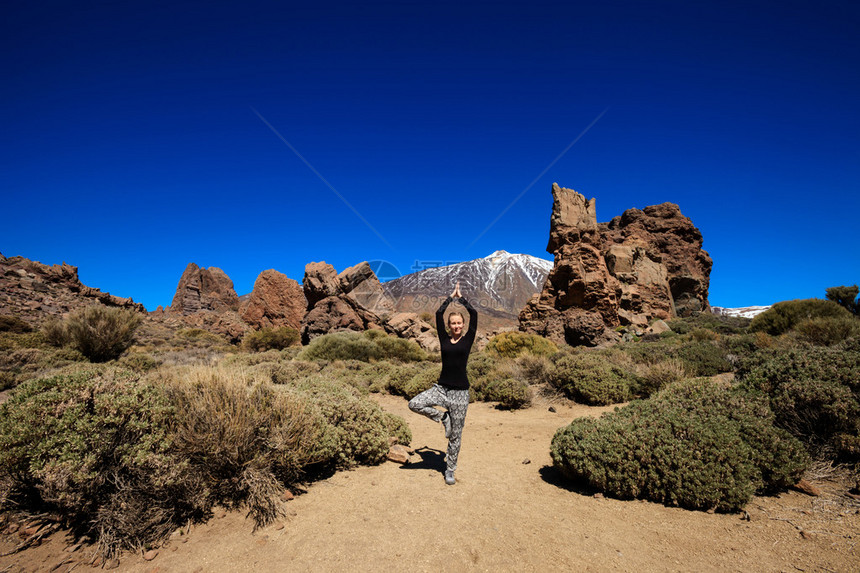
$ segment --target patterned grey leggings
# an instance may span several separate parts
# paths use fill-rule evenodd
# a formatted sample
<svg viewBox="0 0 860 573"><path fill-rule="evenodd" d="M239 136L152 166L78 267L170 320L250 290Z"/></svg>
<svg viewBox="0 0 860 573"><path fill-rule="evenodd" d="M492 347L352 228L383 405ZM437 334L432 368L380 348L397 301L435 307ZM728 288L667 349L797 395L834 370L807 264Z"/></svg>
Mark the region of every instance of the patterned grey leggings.
<svg viewBox="0 0 860 573"><path fill-rule="evenodd" d="M448 470L452 471L456 470L458 456L461 444L461 437L469 401L469 390L464 390L449 388L436 384L429 389L419 394L410 400L409 407L412 411L426 416L436 422L441 422L444 413L433 406L441 406L447 409L449 413L452 429L448 444L446 460Z"/></svg>

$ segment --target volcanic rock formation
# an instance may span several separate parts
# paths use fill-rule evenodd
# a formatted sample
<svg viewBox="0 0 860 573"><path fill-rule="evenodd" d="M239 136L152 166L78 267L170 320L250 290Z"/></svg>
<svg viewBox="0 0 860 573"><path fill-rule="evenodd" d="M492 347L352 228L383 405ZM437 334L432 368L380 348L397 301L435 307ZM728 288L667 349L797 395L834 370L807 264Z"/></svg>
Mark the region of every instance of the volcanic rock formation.
<svg viewBox="0 0 860 573"><path fill-rule="evenodd" d="M244 321L255 328L274 327L286 326L297 330L301 327L301 323L307 308L307 302L302 287L298 282L275 270L271 269L262 272L255 281L254 288L248 299L240 305L239 314Z"/></svg>
<svg viewBox="0 0 860 573"><path fill-rule="evenodd" d="M155 318L177 319L186 326L203 329L224 336L231 342L239 342L249 327L239 316L239 300L231 280L224 271L217 267L201 268L193 262L187 266L180 279L172 303L164 313L154 312Z"/></svg>
<svg viewBox="0 0 860 573"><path fill-rule="evenodd" d="M332 332L349 330L354 331L361 331L369 329L382 329L394 307L390 299L386 296L378 279L367 262L360 263L337 274L333 266L324 262L311 262L306 267L303 282L304 294L308 302L308 311L303 319L301 331L302 343L306 344L318 336Z"/></svg>
<svg viewBox="0 0 860 573"><path fill-rule="evenodd" d="M237 311L239 307L239 301L231 280L221 268L211 267L202 269L192 262L187 267L181 277L174 297L170 307L170 312L187 315L202 311Z"/></svg>
<svg viewBox="0 0 860 573"><path fill-rule="evenodd" d="M682 215L678 206L670 203L630 210L606 223L597 224L594 198L588 200L576 191L553 184L552 191L554 200L547 251L553 254L555 261L540 294L534 295L520 313L520 329L573 345L593 346L618 339L615 328L626 325L642 331L654 318L665 319L709 310L707 297L712 260L702 248L702 235L689 219Z"/></svg>
<svg viewBox="0 0 860 573"><path fill-rule="evenodd" d="M49 266L20 256L6 258L0 253L0 314L17 316L35 326L49 316L62 316L78 308L98 303L109 306L131 309L138 312L146 312L142 304L136 303L130 298L118 297L91 287L83 285L79 279L77 267L65 264Z"/></svg>

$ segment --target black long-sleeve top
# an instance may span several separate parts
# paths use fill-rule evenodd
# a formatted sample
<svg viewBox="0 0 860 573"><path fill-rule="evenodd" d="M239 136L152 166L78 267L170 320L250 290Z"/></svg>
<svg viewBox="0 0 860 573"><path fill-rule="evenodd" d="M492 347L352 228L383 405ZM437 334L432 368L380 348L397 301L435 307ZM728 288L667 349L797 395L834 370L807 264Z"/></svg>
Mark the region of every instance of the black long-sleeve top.
<svg viewBox="0 0 860 573"><path fill-rule="evenodd" d="M444 386L457 389L469 389L469 383L466 369L469 354L475 338L477 327L477 312L464 297L460 297L459 302L467 309L469 316L468 330L464 333L456 343L452 343L451 339L446 330L444 316L444 312L453 299L449 296L445 299L436 313L436 325L440 344L442 363L442 370L438 383Z"/></svg>

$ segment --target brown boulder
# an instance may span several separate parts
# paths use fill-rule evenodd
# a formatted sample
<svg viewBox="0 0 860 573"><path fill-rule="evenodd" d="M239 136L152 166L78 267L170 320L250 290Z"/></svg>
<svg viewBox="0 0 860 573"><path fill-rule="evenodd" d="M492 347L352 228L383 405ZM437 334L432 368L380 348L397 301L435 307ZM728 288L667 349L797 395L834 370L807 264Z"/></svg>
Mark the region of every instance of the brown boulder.
<svg viewBox="0 0 860 573"><path fill-rule="evenodd" d="M307 344L315 337L332 332L348 330L359 331L370 329L382 329L387 315L393 307L375 275L366 262L347 269L338 275L330 264L312 262L307 265L303 281L304 293L308 303L308 310L302 321L302 343Z"/></svg>
<svg viewBox="0 0 860 573"><path fill-rule="evenodd" d="M414 341L424 350L431 353L437 353L440 348L438 337L431 325L421 319L418 314L412 313L405 312L401 313L396 313L389 318L385 325L385 330L402 338L410 339Z"/></svg>
<svg viewBox="0 0 860 573"><path fill-rule="evenodd" d="M241 318L254 328L275 327L287 326L298 330L301 326L302 320L307 308L307 302L302 288L298 282L275 270L271 269L262 272L255 281L254 288L248 300L241 304L239 311Z"/></svg>
<svg viewBox="0 0 860 573"><path fill-rule="evenodd" d="M532 297L520 313L520 329L542 335L561 343L592 346L617 340L616 326L644 328L655 318L664 319L709 310L707 297L712 260L702 248L702 235L690 220L682 215L678 206L670 203L628 210L608 223L596 223L595 199L588 200L575 191L552 184L553 208L548 249L556 259L540 294Z"/></svg>
<svg viewBox="0 0 860 573"><path fill-rule="evenodd" d="M335 296L339 293L338 280L338 276L333 266L324 262L312 262L305 266L305 274L303 280L303 288L309 310L318 302L330 296Z"/></svg>
<svg viewBox="0 0 860 573"><path fill-rule="evenodd" d="M171 312L187 315L202 311L237 311L239 307L239 301L232 282L224 271L216 267L211 267L202 269L192 262L188 266L181 276L176 292L170 307Z"/></svg>
<svg viewBox="0 0 860 573"><path fill-rule="evenodd" d="M391 446L387 455L387 459L396 463L405 464L409 462L409 454L408 449L401 445L396 444Z"/></svg>
<svg viewBox="0 0 860 573"><path fill-rule="evenodd" d="M382 317L388 316L394 309L394 302L387 294L367 261L341 271L337 276L339 292L351 299L361 307L370 311Z"/></svg>
<svg viewBox="0 0 860 573"><path fill-rule="evenodd" d="M304 317L301 330L302 344L307 344L316 337L332 332L343 331L362 331L366 329L364 320L348 302L336 296L331 296L317 302L314 306Z"/></svg>

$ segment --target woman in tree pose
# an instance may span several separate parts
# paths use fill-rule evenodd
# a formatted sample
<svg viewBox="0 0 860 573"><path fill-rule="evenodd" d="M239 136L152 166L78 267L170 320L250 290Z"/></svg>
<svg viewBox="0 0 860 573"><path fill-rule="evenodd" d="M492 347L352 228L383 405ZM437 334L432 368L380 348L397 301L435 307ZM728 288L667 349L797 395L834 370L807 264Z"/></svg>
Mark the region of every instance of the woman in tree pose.
<svg viewBox="0 0 860 573"><path fill-rule="evenodd" d="M414 397L409 403L409 408L413 411L424 415L434 421L442 423L448 443L446 460L445 483L452 486L456 483L454 478L469 399L469 384L466 370L469 354L474 341L477 327L477 312L461 294L459 281L452 294L446 298L436 312L436 325L439 339L442 362L442 369L438 382L432 387ZM449 314L448 321L450 335L446 334L444 315L446 308L456 298L467 310L470 318L467 332L463 334L464 318L461 312L455 311ZM435 406L445 407L447 411L441 412Z"/></svg>

